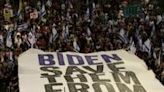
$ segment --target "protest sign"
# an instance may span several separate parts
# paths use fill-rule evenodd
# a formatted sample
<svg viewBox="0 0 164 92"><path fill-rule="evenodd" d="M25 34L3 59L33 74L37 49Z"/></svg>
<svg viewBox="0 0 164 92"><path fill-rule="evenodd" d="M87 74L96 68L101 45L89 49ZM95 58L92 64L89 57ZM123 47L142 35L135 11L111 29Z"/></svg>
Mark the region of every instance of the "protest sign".
<svg viewBox="0 0 164 92"><path fill-rule="evenodd" d="M130 5L126 7L123 9L123 10L125 17L134 16L139 15L137 14L141 13L142 9L141 5Z"/></svg>
<svg viewBox="0 0 164 92"><path fill-rule="evenodd" d="M154 73L152 71L148 71L146 66L142 60L135 56L123 50L112 51L108 52L99 52L86 54L70 52L44 52L34 49L32 49L20 55L18 60L19 70L19 84L20 92L163 92L164 88L160 83L155 77Z"/></svg>

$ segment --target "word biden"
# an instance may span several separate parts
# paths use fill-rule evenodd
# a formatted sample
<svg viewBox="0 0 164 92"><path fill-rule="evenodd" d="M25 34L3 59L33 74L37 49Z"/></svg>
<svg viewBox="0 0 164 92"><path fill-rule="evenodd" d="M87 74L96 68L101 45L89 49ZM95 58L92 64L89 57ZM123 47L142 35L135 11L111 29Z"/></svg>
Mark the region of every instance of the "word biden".
<svg viewBox="0 0 164 92"><path fill-rule="evenodd" d="M122 60L117 54L113 54L109 55L105 54L93 55L89 54L91 55L85 55L81 56L79 55L65 54L61 53L58 53L54 54L39 54L38 56L39 64L42 65L57 65L55 64L62 65L87 65L85 64L90 65L95 65L102 64L104 63L99 61L105 61L105 63L111 63L113 60L118 61Z"/></svg>

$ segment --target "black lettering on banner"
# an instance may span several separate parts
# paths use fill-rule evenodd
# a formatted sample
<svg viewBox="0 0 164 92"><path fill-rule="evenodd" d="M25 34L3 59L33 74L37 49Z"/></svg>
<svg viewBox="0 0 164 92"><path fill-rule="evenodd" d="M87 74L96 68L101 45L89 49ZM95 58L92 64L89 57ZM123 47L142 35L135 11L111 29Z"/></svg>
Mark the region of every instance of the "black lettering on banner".
<svg viewBox="0 0 164 92"><path fill-rule="evenodd" d="M42 75L41 78L47 78L49 82L50 83L57 82L56 78L55 80L56 76L52 75L50 75L40 74Z"/></svg>
<svg viewBox="0 0 164 92"><path fill-rule="evenodd" d="M85 83L68 83L69 92L90 92L88 91L89 87L86 83ZM79 87L80 85L80 88L77 88L77 85Z"/></svg>
<svg viewBox="0 0 164 92"><path fill-rule="evenodd" d="M60 68L58 67L54 67L50 66L48 67L41 67L39 68L43 71L54 73L50 75L49 73L43 73L41 74L41 78L47 78L50 83L57 82L55 78L58 77L59 77L63 74L62 73L60 70L56 70Z"/></svg>
<svg viewBox="0 0 164 92"><path fill-rule="evenodd" d="M93 67L87 66L83 66L83 68L90 71L94 73L102 73L103 71L104 65L96 65L96 69L91 68Z"/></svg>
<svg viewBox="0 0 164 92"><path fill-rule="evenodd" d="M70 65L83 65L84 63L84 61L82 57L78 55L75 55L67 54L68 62ZM76 59L77 62L75 62L75 57Z"/></svg>
<svg viewBox="0 0 164 92"><path fill-rule="evenodd" d="M134 85L134 92L147 92L142 85Z"/></svg>
<svg viewBox="0 0 164 92"><path fill-rule="evenodd" d="M121 82L119 77L118 72L112 72L112 75L115 82Z"/></svg>
<svg viewBox="0 0 164 92"><path fill-rule="evenodd" d="M108 68L112 70L114 72L118 72L122 69L125 69L125 67L118 67L115 65L124 64L124 62L116 62L114 63L107 64Z"/></svg>
<svg viewBox="0 0 164 92"><path fill-rule="evenodd" d="M101 86L105 86L108 91L106 92L115 92L114 88L113 88L112 84L105 82L100 82L92 84L93 88L94 88L94 92L105 92L102 90L105 90L100 87Z"/></svg>
<svg viewBox="0 0 164 92"><path fill-rule="evenodd" d="M52 84L46 84L45 87L45 92L65 92L63 91L64 89L63 88L53 89L53 87L58 87L59 86L60 87L64 85L61 83L54 83Z"/></svg>
<svg viewBox="0 0 164 92"><path fill-rule="evenodd" d="M112 61L110 60L114 60L118 61L123 60L116 54L112 54L112 56L106 55L107 54L103 54L101 55L105 62L107 63L111 63Z"/></svg>
<svg viewBox="0 0 164 92"><path fill-rule="evenodd" d="M121 61L122 59L113 53L112 56L109 56L105 54L101 55L104 60L107 64L108 70L106 71L104 71L105 66L101 63L95 62L98 61L97 56L92 55L88 56L85 56L86 59L89 65L94 65L93 67L88 65L89 66L81 66L84 65L84 61L82 57L78 55L71 55L67 54L68 61L69 65L76 65L74 66L68 66L66 69L66 71L62 72L62 67L58 66L60 67L51 66L51 65L55 65L54 57L51 55L41 55L39 56L41 63L40 61L40 65L44 65L46 66L41 66L40 69L44 73L41 73L41 78L47 78L49 83L44 86L45 88L45 92L67 92L65 91L72 92L89 92L89 90L91 86L92 85L94 92L105 92L103 91L110 92L115 92L117 91L113 88L116 87L117 87L119 91L120 92L147 92L141 84L138 79L134 72L130 71L124 71L122 70L126 68L119 65L121 65L125 63ZM65 65L64 59L62 53L58 53L59 65ZM114 80L108 79L111 77L106 75L107 74L105 73L109 71L113 71L111 73L116 84L110 83L110 82ZM60 79L65 79L63 80L56 80L60 77L63 77ZM117 60L119 62L112 62L113 60ZM57 83L60 81L63 81L64 83ZM92 81L91 82L88 86L88 81ZM132 89L128 86L129 84L131 85ZM65 90L65 87L68 87L68 90ZM68 85L65 85L63 84L66 83ZM89 78L85 77L88 76ZM78 62L75 61L77 60ZM130 84L135 84L133 85Z"/></svg>
<svg viewBox="0 0 164 92"><path fill-rule="evenodd" d="M64 58L63 59L63 54L59 52L57 52L58 62L59 60L59 65L65 65Z"/></svg>
<svg viewBox="0 0 164 92"><path fill-rule="evenodd" d="M74 79L79 79L81 83L82 82L87 82L87 78L83 75L79 74L80 75L73 75L78 77L73 77L70 75L68 75L64 76L67 82L74 82Z"/></svg>
<svg viewBox="0 0 164 92"><path fill-rule="evenodd" d="M118 88L120 92L134 92L124 84L122 83L116 83Z"/></svg>
<svg viewBox="0 0 164 92"><path fill-rule="evenodd" d="M139 84L140 86L140 83L134 72L130 71L125 71L127 72L123 72L115 73L117 72L113 73L112 72L115 82L121 82L120 78L125 82L129 84L132 82L130 80L132 79L135 84ZM124 73L125 73L125 75L121 74Z"/></svg>
<svg viewBox="0 0 164 92"><path fill-rule="evenodd" d="M54 76L61 76L62 75L62 71L58 70L61 69L59 67L47 66L48 67L44 66L46 67L40 67L40 70L47 72L55 73L54 74ZM51 74L45 73L42 74L45 75L49 75Z"/></svg>
<svg viewBox="0 0 164 92"><path fill-rule="evenodd" d="M101 79L98 77L105 75L105 73L100 73L102 74L89 74L91 77L94 83L95 82L110 82L110 79Z"/></svg>
<svg viewBox="0 0 164 92"><path fill-rule="evenodd" d="M55 61L53 60L54 58L55 57L51 54L38 54L38 58L40 66L41 65L55 65Z"/></svg>
<svg viewBox="0 0 164 92"><path fill-rule="evenodd" d="M122 83L116 83L118 88L120 92L148 92L142 87L144 86L138 85L134 85L133 88L134 91L133 91L124 84Z"/></svg>
<svg viewBox="0 0 164 92"><path fill-rule="evenodd" d="M87 55L89 56L85 56L86 60L87 61L89 65L95 65L102 64L102 61L101 63L99 62L93 62L97 60L98 60L98 56L96 55Z"/></svg>
<svg viewBox="0 0 164 92"><path fill-rule="evenodd" d="M83 70L82 70L76 66L68 66L66 70L66 74L64 75L70 75L74 73L75 72L79 72L81 74L88 73L86 72Z"/></svg>

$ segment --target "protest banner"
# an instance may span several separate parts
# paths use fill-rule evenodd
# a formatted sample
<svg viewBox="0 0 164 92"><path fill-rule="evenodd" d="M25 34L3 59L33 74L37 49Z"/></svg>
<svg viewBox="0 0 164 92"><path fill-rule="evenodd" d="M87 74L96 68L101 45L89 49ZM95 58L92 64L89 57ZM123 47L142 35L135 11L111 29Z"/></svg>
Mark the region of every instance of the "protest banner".
<svg viewBox="0 0 164 92"><path fill-rule="evenodd" d="M137 57L123 50L110 51L106 52L100 52L84 54L80 53L70 52L44 52L35 49L31 49L20 55L18 61L19 69L19 84L20 92L163 92L164 88L156 78L153 72L147 70L147 67L143 61Z"/></svg>
<svg viewBox="0 0 164 92"><path fill-rule="evenodd" d="M142 8L141 5L136 5L138 4L134 5L129 5L123 9L123 10L125 17L134 16L135 16L142 12Z"/></svg>

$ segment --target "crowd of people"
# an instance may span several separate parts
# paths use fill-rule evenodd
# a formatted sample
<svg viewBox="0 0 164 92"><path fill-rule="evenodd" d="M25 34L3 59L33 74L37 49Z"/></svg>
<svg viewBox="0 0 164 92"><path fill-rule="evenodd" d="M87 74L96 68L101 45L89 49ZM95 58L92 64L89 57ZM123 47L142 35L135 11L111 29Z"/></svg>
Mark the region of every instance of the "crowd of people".
<svg viewBox="0 0 164 92"><path fill-rule="evenodd" d="M75 52L86 53L101 51L107 51L119 49L125 49L131 53L136 55L145 61L148 67L148 69L152 69L156 75L156 78L159 79L162 84L164 84L164 17L159 7L154 5L151 3L144 2L143 0L136 0L135 4L139 4L142 6L142 10L136 15L132 16L125 16L123 9L130 4L132 0L33 0L36 3L32 3L32 0L23 0L19 0L19 8L15 8L9 0L3 3L3 7L0 8L0 83L1 89L7 90L6 92L19 92L18 84L17 67L18 69L17 60L19 55L25 51L31 48L35 48L40 49L44 51L57 52L71 51Z"/></svg>

